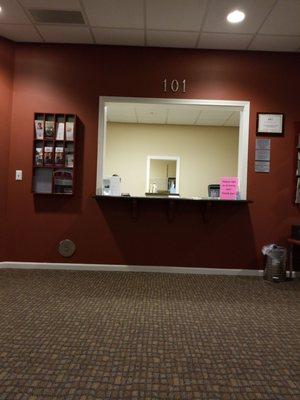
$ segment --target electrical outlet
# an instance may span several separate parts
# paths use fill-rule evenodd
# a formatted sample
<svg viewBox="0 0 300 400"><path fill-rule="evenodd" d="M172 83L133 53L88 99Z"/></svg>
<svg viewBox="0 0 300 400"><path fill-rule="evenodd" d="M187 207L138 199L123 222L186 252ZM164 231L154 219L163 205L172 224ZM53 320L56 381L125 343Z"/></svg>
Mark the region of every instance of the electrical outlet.
<svg viewBox="0 0 300 400"><path fill-rule="evenodd" d="M22 181L22 170L16 170L15 180L16 179L18 181Z"/></svg>

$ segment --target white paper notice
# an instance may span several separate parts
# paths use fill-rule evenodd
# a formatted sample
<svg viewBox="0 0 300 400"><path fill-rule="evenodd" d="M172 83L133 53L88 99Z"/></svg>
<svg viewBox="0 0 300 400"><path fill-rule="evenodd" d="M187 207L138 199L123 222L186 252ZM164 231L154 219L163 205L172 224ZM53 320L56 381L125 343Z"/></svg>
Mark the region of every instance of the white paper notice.
<svg viewBox="0 0 300 400"><path fill-rule="evenodd" d="M268 173L270 172L270 162L266 161L255 161L255 172Z"/></svg>

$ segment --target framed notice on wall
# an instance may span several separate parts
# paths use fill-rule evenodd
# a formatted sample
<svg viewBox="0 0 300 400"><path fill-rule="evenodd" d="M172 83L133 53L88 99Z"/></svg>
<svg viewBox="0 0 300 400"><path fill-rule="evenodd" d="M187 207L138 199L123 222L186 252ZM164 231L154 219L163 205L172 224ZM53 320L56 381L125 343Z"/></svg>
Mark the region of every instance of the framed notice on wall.
<svg viewBox="0 0 300 400"><path fill-rule="evenodd" d="M279 136L284 134L284 115L281 113L257 113L257 134L260 135L270 135Z"/></svg>

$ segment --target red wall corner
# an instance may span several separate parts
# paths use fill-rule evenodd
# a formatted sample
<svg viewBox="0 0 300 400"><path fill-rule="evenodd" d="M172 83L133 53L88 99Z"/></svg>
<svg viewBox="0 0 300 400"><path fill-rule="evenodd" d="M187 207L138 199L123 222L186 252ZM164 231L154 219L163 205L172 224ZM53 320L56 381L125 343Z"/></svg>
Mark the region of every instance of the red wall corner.
<svg viewBox="0 0 300 400"><path fill-rule="evenodd" d="M5 242L7 230L6 225L6 207L7 185L9 158L9 149L11 129L12 100L13 96L14 64L14 43L10 41L0 37L0 262L4 260L5 254Z"/></svg>

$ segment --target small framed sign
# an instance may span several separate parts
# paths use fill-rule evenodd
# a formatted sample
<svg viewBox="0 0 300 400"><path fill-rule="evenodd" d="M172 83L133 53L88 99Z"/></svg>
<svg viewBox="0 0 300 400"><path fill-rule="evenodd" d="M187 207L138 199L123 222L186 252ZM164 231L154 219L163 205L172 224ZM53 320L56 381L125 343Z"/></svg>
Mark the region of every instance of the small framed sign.
<svg viewBox="0 0 300 400"><path fill-rule="evenodd" d="M281 113L257 113L257 134L259 135L282 136L284 133L284 115Z"/></svg>

